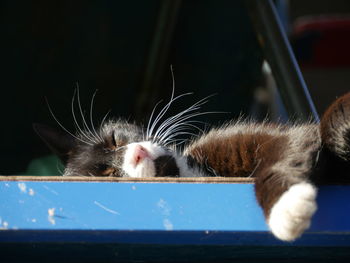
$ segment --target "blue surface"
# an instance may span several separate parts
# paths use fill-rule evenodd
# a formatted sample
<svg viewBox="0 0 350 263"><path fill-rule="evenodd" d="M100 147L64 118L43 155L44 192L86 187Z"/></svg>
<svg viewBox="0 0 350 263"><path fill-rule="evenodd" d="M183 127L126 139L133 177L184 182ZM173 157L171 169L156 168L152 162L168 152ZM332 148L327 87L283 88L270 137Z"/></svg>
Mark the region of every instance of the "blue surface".
<svg viewBox="0 0 350 263"><path fill-rule="evenodd" d="M1 190L0 216L2 223L7 222L7 228L12 229L87 229L144 230L230 230L267 231L261 210L256 204L253 192L253 184L177 184L121 183L89 183L33 182L1 182Z"/></svg>
<svg viewBox="0 0 350 263"><path fill-rule="evenodd" d="M260 208L255 201L253 184L230 184L144 183L64 182L9 182L0 182L0 225L4 231L0 231L0 241L46 241L50 240L63 241L83 241L88 235L91 242L134 242L157 243L161 239L163 243L180 244L235 244L264 245L289 244L278 241L269 233ZM318 204L319 209L313 219L311 229L293 245L350 245L350 214L350 186L324 186L319 189Z"/></svg>

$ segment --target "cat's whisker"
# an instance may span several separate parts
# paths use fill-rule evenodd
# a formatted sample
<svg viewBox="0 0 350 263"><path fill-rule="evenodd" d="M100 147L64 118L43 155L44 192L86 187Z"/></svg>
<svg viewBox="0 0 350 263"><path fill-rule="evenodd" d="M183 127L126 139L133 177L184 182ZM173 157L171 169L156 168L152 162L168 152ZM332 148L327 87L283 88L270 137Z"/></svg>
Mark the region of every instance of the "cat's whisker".
<svg viewBox="0 0 350 263"><path fill-rule="evenodd" d="M64 126L58 119L53 112L53 111L50 106L47 100L47 98L45 98L49 111L52 116L58 125L66 132L75 139L81 142L89 145L94 145L88 141L86 141L78 137L71 132L66 128Z"/></svg>
<svg viewBox="0 0 350 263"><path fill-rule="evenodd" d="M80 126L77 120L74 108L74 105L76 93L77 90L74 90L74 92L71 103L71 110L75 126L78 131L80 135L81 136L86 139L90 142L93 143L93 139L86 134Z"/></svg>
<svg viewBox="0 0 350 263"><path fill-rule="evenodd" d="M186 120L199 116L208 114L217 113L219 112L196 112L194 113L189 114L185 116L184 116L180 119L174 123L173 123L169 126L168 126L166 130L162 131L160 135L157 135L161 138L166 138L167 134L171 133L174 128L175 128L182 125L184 126L186 125L183 125Z"/></svg>
<svg viewBox="0 0 350 263"><path fill-rule="evenodd" d="M184 121L179 123L172 128L174 129L166 129L162 134L161 132L160 137L161 139L168 138L166 137L173 133L174 130L179 128L180 127L185 130L189 129L190 130L197 130L201 133L203 134L204 132L203 130L195 125L191 124L196 122L198 121Z"/></svg>
<svg viewBox="0 0 350 263"><path fill-rule="evenodd" d="M165 131L173 124L180 121L188 115L182 116L187 112L183 111L176 115L166 119L159 127L155 133L154 136L157 137L161 137L160 135Z"/></svg>
<svg viewBox="0 0 350 263"><path fill-rule="evenodd" d="M98 90L96 90L93 95L91 99L90 108L90 124L92 128L94 134L97 139L101 142L103 142L103 141L102 137L98 134L95 128L95 126L93 122L93 111L94 101L97 91Z"/></svg>
<svg viewBox="0 0 350 263"><path fill-rule="evenodd" d="M167 122L168 121L172 121L170 120L175 119L189 112L190 112L200 109L201 104L199 105L198 103L200 102L198 102L192 105L188 108L177 114L166 119L163 123L163 124Z"/></svg>
<svg viewBox="0 0 350 263"><path fill-rule="evenodd" d="M164 140L160 141L163 145L164 144L170 141L175 140L176 137L179 136L185 135L187 136L194 137L197 135L195 134L190 132L182 131L181 130L181 129L177 130L176 130L170 135L166 138ZM184 138L180 138L178 139L182 139Z"/></svg>
<svg viewBox="0 0 350 263"><path fill-rule="evenodd" d="M189 140L187 139L176 139L172 140L164 144L164 146L168 147L169 145L174 146L174 150L175 152L179 152L177 148L178 147L183 144L187 142Z"/></svg>
<svg viewBox="0 0 350 263"><path fill-rule="evenodd" d="M149 127L152 121L153 115L155 111L156 108L161 101L157 103L153 109L148 123L147 130L147 138L152 135L153 130L158 121L156 120L165 108L165 110L164 114L167 111L170 106L172 99L173 101L175 90L175 82L173 70L172 64L170 67L171 71L172 81L172 91L169 103L163 108L157 116L155 121L152 124L151 128L149 130ZM167 106L168 104L168 108L166 108Z"/></svg>
<svg viewBox="0 0 350 263"><path fill-rule="evenodd" d="M111 111L110 109L105 115L102 120L100 124L100 128L99 126L100 130L104 125L107 117Z"/></svg>
<svg viewBox="0 0 350 263"><path fill-rule="evenodd" d="M153 121L153 117L156 109L160 102L156 104L152 111L147 127L146 134L148 140L151 137L156 138L160 141L164 140L168 136L172 133L170 130L176 127L182 127L186 129L191 125L183 125L183 122L193 117L209 113L210 112L204 113L192 113L200 109L203 104L207 103L208 99L209 98L215 95L215 94L206 97L198 101L192 105L190 107L175 115L166 119L162 122L154 133L153 132L155 128L159 122L164 116L170 107L175 101L184 96L189 95L193 93L188 93L182 94L174 98L175 88L175 82L174 73L171 65L172 87L172 93L169 101L162 109L155 118ZM202 130L196 127L199 130L203 132ZM194 128L194 125L191 127Z"/></svg>
<svg viewBox="0 0 350 263"><path fill-rule="evenodd" d="M167 143L169 141L173 140L173 138L177 137L175 136L184 135L188 135L193 137L194 136L196 135L194 133L186 132L177 132L175 133L170 136L166 140L162 141L163 144Z"/></svg>
<svg viewBox="0 0 350 263"><path fill-rule="evenodd" d="M149 131L149 135L151 136L153 135L153 131L158 123L162 118L168 110L173 102L182 97L185 96L192 94L193 93L184 93L186 94L182 94L174 98L172 93L172 96L170 100L163 108L158 114L154 121L153 122L151 126Z"/></svg>
<svg viewBox="0 0 350 263"><path fill-rule="evenodd" d="M158 102L154 107L151 113L148 123L146 131L146 138L149 138L151 134L150 133L150 126L152 122L153 116L157 107L162 101L162 100Z"/></svg>
<svg viewBox="0 0 350 263"><path fill-rule="evenodd" d="M84 126L86 130L85 134L86 132L87 137L91 138L92 142L98 142L100 141L98 137L93 133L86 121L82 108L81 104L80 99L79 87L77 83L77 94L76 92L77 98L78 106L80 114L82 119L83 124L83 128Z"/></svg>
<svg viewBox="0 0 350 263"><path fill-rule="evenodd" d="M195 126L190 124L185 124L185 123L176 127L165 134L161 137L160 138L161 141L165 141L176 132L181 131L189 133L190 131L197 130L201 131L201 129ZM198 136L197 132L196 134L191 132L191 133L193 136L194 137Z"/></svg>
<svg viewBox="0 0 350 263"><path fill-rule="evenodd" d="M159 127L156 132L155 131L154 137L160 137L159 134L162 133L163 130L170 129L168 128L172 126L172 124L178 122L181 118L185 119L189 119L185 116L192 116L194 117L196 115L191 115L194 111L199 110L202 105L208 102L208 98L209 98L215 95L215 94L208 96L198 101L192 105L190 107L175 115L166 119ZM220 112L207 112L206 113L202 113L200 114L218 113Z"/></svg>

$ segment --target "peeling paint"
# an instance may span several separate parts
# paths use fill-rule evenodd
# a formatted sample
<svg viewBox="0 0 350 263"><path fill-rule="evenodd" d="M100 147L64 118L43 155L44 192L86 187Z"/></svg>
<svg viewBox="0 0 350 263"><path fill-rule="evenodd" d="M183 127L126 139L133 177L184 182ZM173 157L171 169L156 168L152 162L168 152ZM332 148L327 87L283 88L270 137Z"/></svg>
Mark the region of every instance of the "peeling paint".
<svg viewBox="0 0 350 263"><path fill-rule="evenodd" d="M157 204L157 207L160 208L163 216L169 216L171 211L171 209L167 202L165 200L161 199L160 199Z"/></svg>
<svg viewBox="0 0 350 263"><path fill-rule="evenodd" d="M18 187L22 193L26 193L27 191L27 189L25 188L27 188L25 183L21 182L22 183L18 183Z"/></svg>
<svg viewBox="0 0 350 263"><path fill-rule="evenodd" d="M56 221L55 223L55 217L54 219L55 213L55 208L49 208L48 211L48 221L53 225L55 225Z"/></svg>
<svg viewBox="0 0 350 263"><path fill-rule="evenodd" d="M103 205L96 201L94 201L94 204L98 206L108 212L114 214L120 215L121 214L116 211L106 207Z"/></svg>
<svg viewBox="0 0 350 263"><path fill-rule="evenodd" d="M133 189L131 190L136 190L136 186L133 185L131 188Z"/></svg>
<svg viewBox="0 0 350 263"><path fill-rule="evenodd" d="M55 210L55 208L49 208L48 211L48 215L50 216L54 216Z"/></svg>
<svg viewBox="0 0 350 263"><path fill-rule="evenodd" d="M4 230L8 229L9 225L10 224L6 221L1 221L0 229L3 230Z"/></svg>
<svg viewBox="0 0 350 263"><path fill-rule="evenodd" d="M30 196L34 196L35 195L35 191L31 188L30 188L28 193L29 193Z"/></svg>
<svg viewBox="0 0 350 263"><path fill-rule="evenodd" d="M173 226L172 222L168 219L167 218L163 220L163 225L166 230L173 230Z"/></svg>

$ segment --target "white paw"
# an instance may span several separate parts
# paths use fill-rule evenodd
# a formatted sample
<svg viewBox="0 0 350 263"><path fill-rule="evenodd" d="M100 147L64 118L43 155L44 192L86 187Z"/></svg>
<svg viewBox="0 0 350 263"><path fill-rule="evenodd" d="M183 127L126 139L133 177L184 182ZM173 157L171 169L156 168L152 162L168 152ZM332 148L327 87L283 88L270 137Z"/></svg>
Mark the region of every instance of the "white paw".
<svg viewBox="0 0 350 263"><path fill-rule="evenodd" d="M308 229L311 223L311 219L317 208L315 199L317 194L316 188L307 182L292 185L279 199L272 208L268 220L268 224L273 234L278 238L285 241L292 241L299 237L306 229Z"/></svg>

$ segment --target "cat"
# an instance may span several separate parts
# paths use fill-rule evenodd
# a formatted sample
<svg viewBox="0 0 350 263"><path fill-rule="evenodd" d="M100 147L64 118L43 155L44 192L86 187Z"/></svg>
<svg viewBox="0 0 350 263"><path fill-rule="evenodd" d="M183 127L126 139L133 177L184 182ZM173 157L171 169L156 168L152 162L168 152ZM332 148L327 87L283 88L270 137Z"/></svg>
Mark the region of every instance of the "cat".
<svg viewBox="0 0 350 263"><path fill-rule="evenodd" d="M141 126L121 120L111 120L105 123L98 129L85 125L86 131L79 127L80 132L76 135L37 124L33 128L46 143L66 164L64 175L143 177L195 177L212 176L235 177L255 177L255 193L257 201L263 210L267 223L272 233L279 239L285 241L293 241L302 235L305 230L309 228L312 217L317 209L316 198L318 185L328 183L349 182L348 177L345 173L350 171L349 161L350 155L350 92L334 101L324 114L319 124L310 122L303 124L278 124L266 122L260 123L241 119L218 128L214 128L191 140L181 151L176 148L176 136L185 132L185 128L192 127L191 117L202 114L197 111L204 101L200 101L184 111L167 119L158 125L173 101L177 99L172 96L170 101L160 112L156 118L151 115L150 122L145 131ZM154 132L156 125L160 127Z"/></svg>

